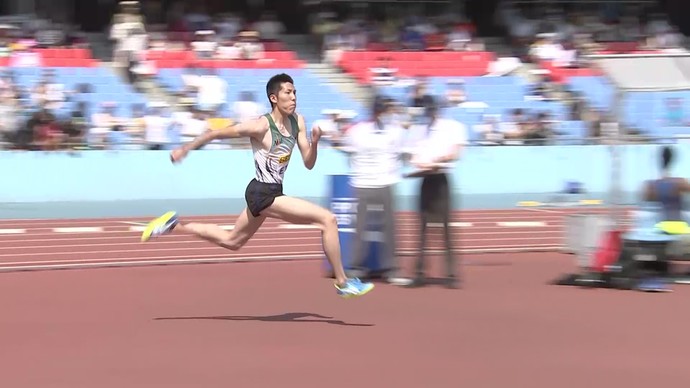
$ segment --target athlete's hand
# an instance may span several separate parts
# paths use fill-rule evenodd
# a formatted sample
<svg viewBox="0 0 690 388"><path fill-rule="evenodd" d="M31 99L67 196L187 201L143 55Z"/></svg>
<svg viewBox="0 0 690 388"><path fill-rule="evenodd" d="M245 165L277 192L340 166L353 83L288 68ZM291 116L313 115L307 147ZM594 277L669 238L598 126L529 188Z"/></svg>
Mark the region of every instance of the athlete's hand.
<svg viewBox="0 0 690 388"><path fill-rule="evenodd" d="M322 132L321 128L317 125L314 125L311 132L311 140L312 144L316 144L320 140L322 133Z"/></svg>
<svg viewBox="0 0 690 388"><path fill-rule="evenodd" d="M188 152L185 148L177 148L171 152L170 157L171 160L173 164L179 163L185 158Z"/></svg>

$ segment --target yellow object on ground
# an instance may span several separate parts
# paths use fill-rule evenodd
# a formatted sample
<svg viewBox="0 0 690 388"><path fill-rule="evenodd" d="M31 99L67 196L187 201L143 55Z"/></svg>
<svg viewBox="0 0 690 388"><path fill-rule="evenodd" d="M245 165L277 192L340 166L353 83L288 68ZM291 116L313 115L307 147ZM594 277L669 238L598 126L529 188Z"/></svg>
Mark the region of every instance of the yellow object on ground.
<svg viewBox="0 0 690 388"><path fill-rule="evenodd" d="M655 227L656 228L664 233L673 235L686 234L690 234L690 226L687 222L681 221L663 221L656 224Z"/></svg>

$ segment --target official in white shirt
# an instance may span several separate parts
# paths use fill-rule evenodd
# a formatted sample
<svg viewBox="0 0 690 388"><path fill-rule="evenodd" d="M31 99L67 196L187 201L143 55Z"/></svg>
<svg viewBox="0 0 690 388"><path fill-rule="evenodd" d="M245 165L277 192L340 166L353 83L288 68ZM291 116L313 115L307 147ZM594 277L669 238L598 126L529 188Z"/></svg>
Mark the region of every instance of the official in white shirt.
<svg viewBox="0 0 690 388"><path fill-rule="evenodd" d="M342 139L345 151L350 155L350 184L355 190L358 201L356 232L352 250L353 254L350 270L353 276L368 278L382 277L395 284L406 281L397 277L398 267L395 252L395 218L394 187L402 180L403 154L405 145L406 131L395 120L391 110L391 100L380 96L375 98L373 109L373 120L359 123L352 126ZM383 249L379 257L380 271L374 273L364 265L369 248L367 225L370 217L376 213L382 216Z"/></svg>
<svg viewBox="0 0 690 388"><path fill-rule="evenodd" d="M450 288L457 288L458 284L456 255L453 251L452 237L449 223L453 208L452 194L449 173L453 168L454 162L459 159L463 148L467 143L467 131L465 125L455 120L439 117L439 102L430 98L426 103L423 116L419 122L411 127L408 145L412 155L410 163L416 168L416 175L423 176L420 188L419 205L420 227L420 240L418 256L415 268L415 276L409 285L416 288L425 284L425 255L427 224L431 222L441 222L443 227L446 257L446 271L445 284Z"/></svg>

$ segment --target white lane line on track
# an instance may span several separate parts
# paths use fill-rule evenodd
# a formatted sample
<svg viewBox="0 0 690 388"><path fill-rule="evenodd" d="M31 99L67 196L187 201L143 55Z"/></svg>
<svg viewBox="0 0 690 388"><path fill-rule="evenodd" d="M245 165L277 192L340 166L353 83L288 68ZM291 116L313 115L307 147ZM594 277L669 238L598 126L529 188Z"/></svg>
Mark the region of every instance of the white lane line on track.
<svg viewBox="0 0 690 388"><path fill-rule="evenodd" d="M58 227L56 228L52 228L53 233L99 233L104 231L104 227Z"/></svg>
<svg viewBox="0 0 690 388"><path fill-rule="evenodd" d="M23 227L46 228L66 226L115 226L130 225L139 226L148 224L149 220L142 220L134 219L127 221L119 221L106 219L90 220L59 220L48 222L9 222L5 220L0 220L0 227ZM478 221L488 221L538 218L541 219L562 218L571 213L552 214L548 213L539 214L533 211L520 214L482 215L452 215L451 218L460 221L465 221L469 222ZM188 217L184 218L184 222L200 222L220 224L233 223L238 219L236 215L231 217ZM420 216L403 216L396 214L396 219L405 221L418 220ZM271 219L266 222L279 222L279 221Z"/></svg>
<svg viewBox="0 0 690 388"><path fill-rule="evenodd" d="M53 238L40 238L4 239L0 240L0 251L4 249L16 249L25 247L27 244L46 243L54 243L70 241L73 242L105 241L114 240L111 244L118 244L119 242L128 243L133 241L133 237L127 235L122 236L111 236L87 237L81 236L77 237ZM509 230L500 232L500 236L505 236L516 235L515 238L525 238L529 241L530 237L524 237L519 235L529 234L531 235L535 232L532 230ZM467 236L492 236L495 232L483 231L481 232L454 232L460 237L464 238ZM285 240L294 241L296 237L272 237L268 238L256 237L252 237L251 242ZM194 238L183 238L179 239L171 239L165 242L178 243L198 243L209 244L204 241ZM552 230L544 230L539 232L540 236L549 235L556 235L560 237L563 233L562 229L555 228ZM399 233L397 238L418 238L418 234L412 233ZM304 239L317 239L320 241L320 236L315 233L308 236L303 236ZM11 247L6 244L15 243L21 244L21 246L16 245Z"/></svg>
<svg viewBox="0 0 690 388"><path fill-rule="evenodd" d="M143 232L146 228L145 224L144 226L139 225L137 226L132 226L128 228L129 233L130 232ZM230 230L234 229L234 225L220 225L218 226L225 230ZM114 231L112 232L116 232L118 231Z"/></svg>
<svg viewBox="0 0 690 388"><path fill-rule="evenodd" d="M0 229L0 235L20 234L23 234L27 232L26 229Z"/></svg>
<svg viewBox="0 0 690 388"><path fill-rule="evenodd" d="M151 219L136 218L124 219L95 218L97 219L64 219L26 220L0 219L0 226L11 226L18 225L32 227L60 226L58 224L66 224L74 226L115 225L119 224L138 225L143 225L149 222ZM452 218L470 222L479 221L504 220L531 218L537 214L541 213L539 218L560 218L576 212L562 211L547 212L546 209L525 209L520 211L514 212L508 211L504 212L484 213L453 213ZM224 223L233 222L237 219L237 215L230 215L226 216L190 216L186 218L190 221L194 221L214 223ZM407 220L418 219L418 215L414 214L396 214L397 219ZM605 214L605 211L592 212L598 215L598 213Z"/></svg>
<svg viewBox="0 0 690 388"><path fill-rule="evenodd" d="M89 227L71 228L56 228L62 231L58 234L82 234L74 238L81 238L90 234L97 234L102 237L120 235L127 238L131 233L143 231L144 228L139 226L133 226L128 228L116 230L111 230L100 228ZM483 230L486 234L504 231L509 227L528 227L537 225L521 225L518 223L503 222L508 226L488 225L480 225L472 223L472 227L468 225L469 223L452 222L450 226L454 227L467 228L473 231ZM273 234L280 230L284 233L300 233L305 230L314 229L314 227L309 228L303 226L299 228L280 226L286 224L276 224L274 225L265 225L260 228L256 235L267 234ZM35 237L44 236L52 236L58 233L50 229L27 229L24 233ZM557 229L565 225L560 222L551 222L547 223L539 221L526 221L529 223L540 223L545 224L539 226ZM419 227L415 224L403 223L396 228L401 231L417 231ZM221 225L225 230L230 230L235 226L231 225ZM0 235L0 242L3 241L2 237L6 238L11 235Z"/></svg>
<svg viewBox="0 0 690 388"><path fill-rule="evenodd" d="M22 253L0 253L0 258L15 257L26 257L46 255L61 256L92 255L115 254L154 252L178 252L191 250L200 252L214 250L218 250L218 247L210 244L202 244L191 246L190 242L182 241L184 242L172 243L172 242L158 248L140 249L133 247L141 244L137 242L109 244L92 244L52 245L29 247L14 247L0 250L0 252L13 252L20 249ZM511 238L466 238L460 239L454 238L454 242L460 242L464 244L475 242L476 243L504 243L514 241L526 242L549 241L558 240L552 237L535 237L527 239L519 237ZM293 238L293 243L283 244L271 244L268 248L279 251L291 248L322 248L321 241L315 239L311 242L300 241L299 243L295 243ZM36 249L69 249L69 251L59 252L27 252ZM71 248L97 248L100 247L111 247L107 249L100 249L75 251ZM244 248L245 250L254 249L266 249L268 246L252 246ZM185 247L172 247L178 244L185 244ZM118 248L124 248L128 246L132 248L128 249L112 249L113 247ZM523 245L532 245L530 243ZM494 245L486 245L489 247Z"/></svg>
<svg viewBox="0 0 690 388"><path fill-rule="evenodd" d="M306 224L281 224L277 227L284 229L305 229L309 230L314 229L319 229L318 225ZM451 227L458 227L463 228L472 227L474 223L464 222L450 222L449 225ZM442 227L442 223L428 223L427 225L430 227Z"/></svg>
<svg viewBox="0 0 690 388"><path fill-rule="evenodd" d="M34 223L57 222L65 222L72 223L79 222L83 223L116 222L147 222L159 215L152 215L148 216L120 217L107 217L61 218L14 218L0 219L0 223L9 222L23 222ZM518 209L510 208L505 209L477 209L455 210L451 213L455 215L471 216L502 215L524 214L532 208L522 208ZM221 219L236 218L239 214L213 214L211 215L191 215L185 216L191 219ZM410 211L400 211L396 213L396 217L418 217L417 213ZM591 208L600 211L606 210L606 208L596 207ZM574 210L582 210L583 208L572 209ZM567 208L561 208L567 211Z"/></svg>
<svg viewBox="0 0 690 388"><path fill-rule="evenodd" d="M267 260L267 261L282 260L317 259L324 259L323 253L319 251L311 251L298 254L238 256L231 257L223 254L210 255L165 256L122 258L87 259L59 260L28 261L16 262L0 262L0 271L5 270L63 268L76 267L117 265L126 266L141 263L140 265L173 264L214 262L233 262ZM460 253L503 253L528 250L539 251L549 251L562 249L563 245L551 244L532 244L530 245L470 246L460 249ZM413 256L417 254L417 250L401 250L396 253L401 256ZM445 252L441 250L429 250L428 254L441 254Z"/></svg>
<svg viewBox="0 0 690 388"><path fill-rule="evenodd" d="M497 226L502 227L544 227L548 225L544 222L538 221L515 221L511 222L496 222Z"/></svg>

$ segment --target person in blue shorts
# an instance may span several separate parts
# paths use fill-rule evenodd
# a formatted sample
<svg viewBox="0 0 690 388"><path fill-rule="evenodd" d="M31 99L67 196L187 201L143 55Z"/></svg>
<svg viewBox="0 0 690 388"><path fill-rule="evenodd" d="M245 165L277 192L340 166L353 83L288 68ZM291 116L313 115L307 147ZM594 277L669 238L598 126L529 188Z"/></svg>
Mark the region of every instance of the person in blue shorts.
<svg viewBox="0 0 690 388"><path fill-rule="evenodd" d="M273 111L256 119L232 125L222 130L208 131L183 146L172 151L171 156L172 163L179 163L193 150L199 149L213 140L220 139L246 137L250 139L254 157L255 178L248 183L245 193L246 207L240 214L232 231L227 231L214 224L194 223L182 223L174 211L168 212L150 222L141 236L142 241L172 233L189 233L222 247L235 251L245 245L268 217L296 224L314 224L319 226L322 232L322 244L328 260L333 268L337 293L344 298L364 295L375 287L372 283L363 282L356 278L347 278L342 264L338 228L335 215L328 210L304 200L283 194L283 180L296 143L306 168L311 170L315 165L321 130L317 125L312 129L310 142L307 136L305 118L296 112L296 91L292 77L286 74L279 74L272 77L266 85L266 92Z"/></svg>

